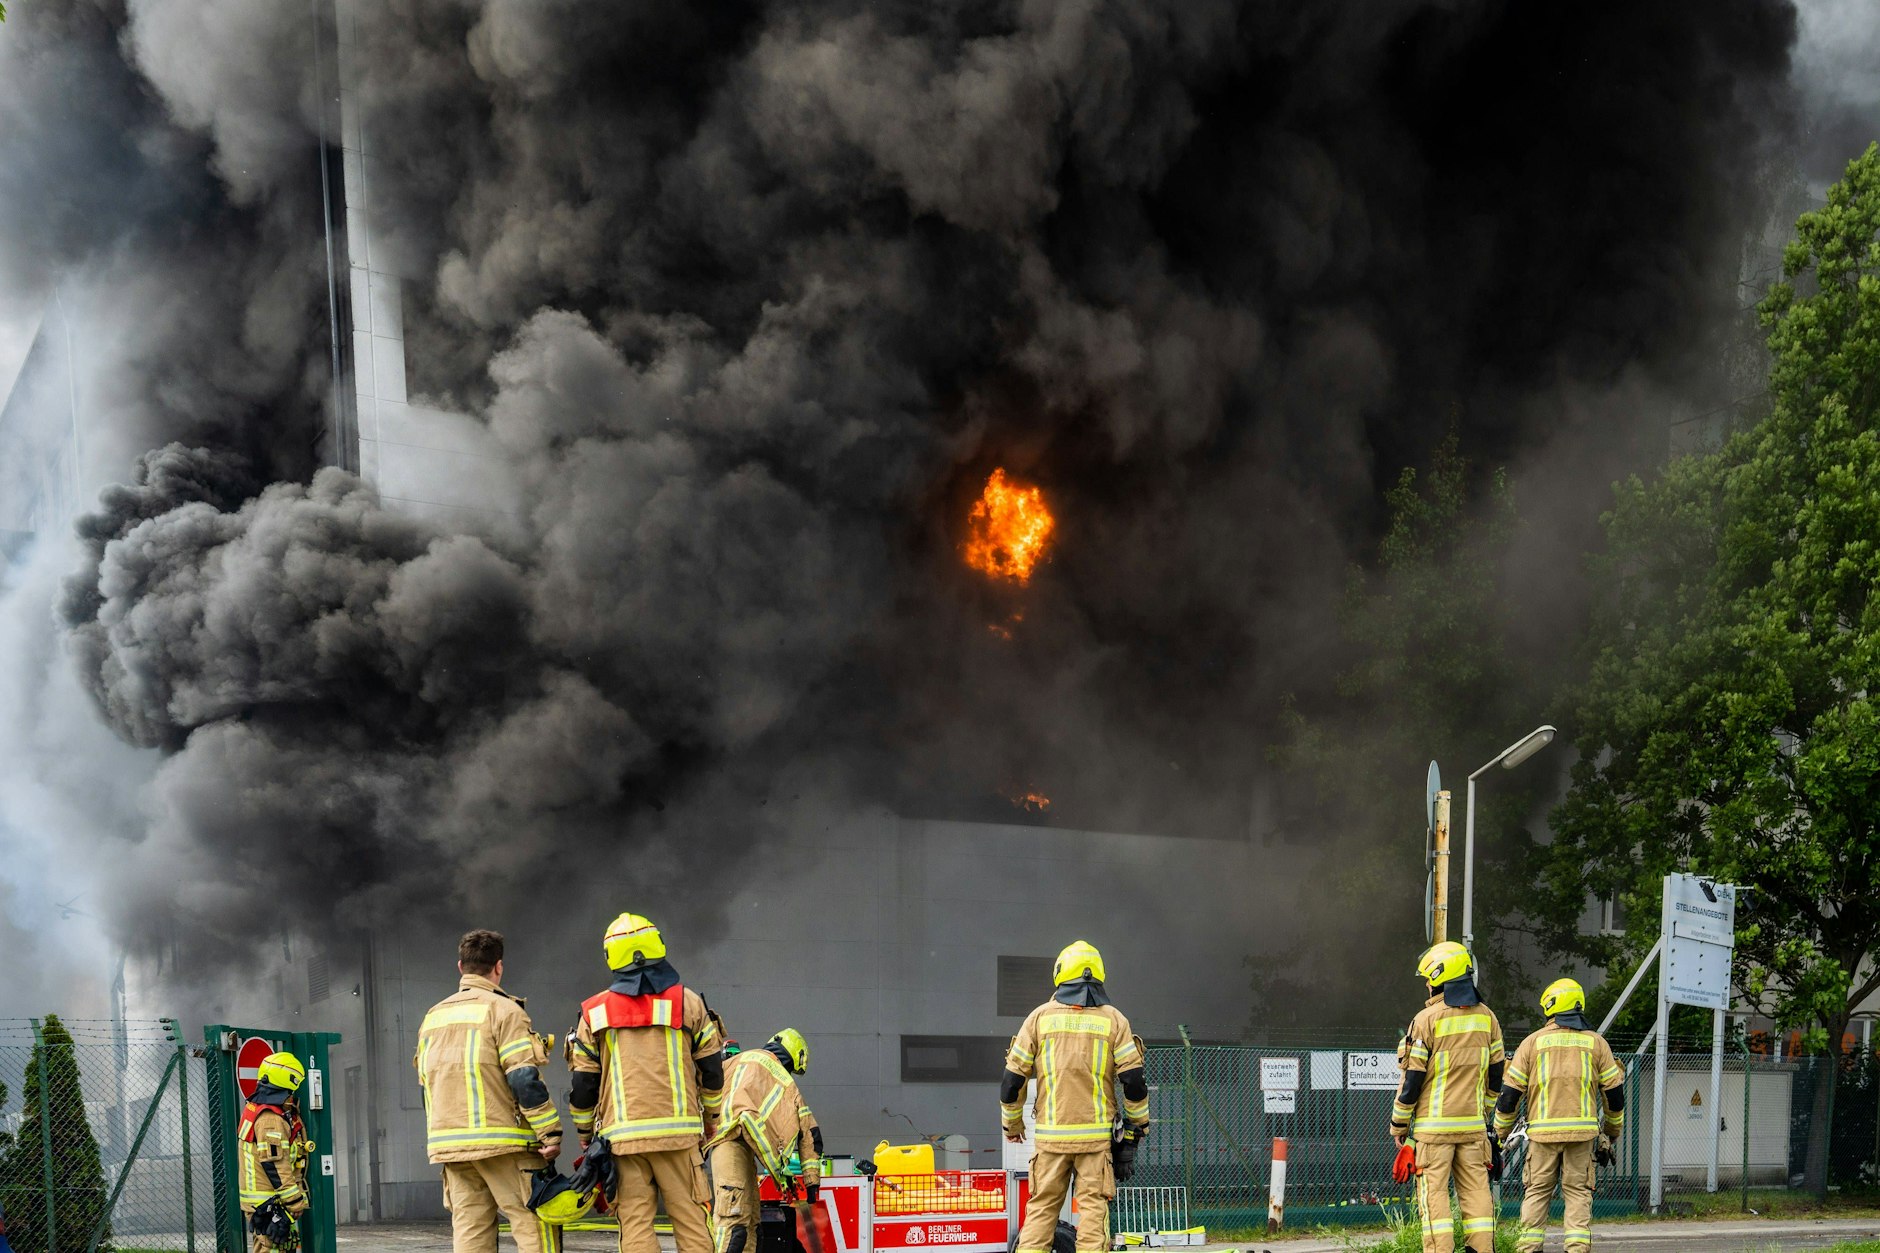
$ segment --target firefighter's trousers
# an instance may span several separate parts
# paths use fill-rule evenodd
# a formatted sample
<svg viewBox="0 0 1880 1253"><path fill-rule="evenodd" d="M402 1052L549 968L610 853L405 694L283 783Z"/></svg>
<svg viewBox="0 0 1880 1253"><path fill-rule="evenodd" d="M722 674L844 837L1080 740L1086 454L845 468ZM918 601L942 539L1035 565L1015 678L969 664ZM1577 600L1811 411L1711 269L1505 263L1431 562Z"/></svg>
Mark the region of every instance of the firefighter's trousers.
<svg viewBox="0 0 1880 1253"><path fill-rule="evenodd" d="M560 1253L559 1230L541 1221L527 1206L531 1188L531 1172L540 1166L541 1158L532 1152L513 1153L465 1162L448 1163L443 1166L445 1202L451 1216L453 1253L497 1253L499 1216L507 1220L517 1249L524 1253Z"/></svg>
<svg viewBox="0 0 1880 1253"><path fill-rule="evenodd" d="M1423 1253L1454 1253L1459 1233L1465 1246L1476 1253L1493 1253L1494 1215L1488 1175L1490 1154L1485 1133L1462 1142L1417 1142L1416 1149L1418 1211L1421 1216ZM1459 1229L1453 1217L1449 1194L1452 1181L1462 1217Z"/></svg>
<svg viewBox="0 0 1880 1253"><path fill-rule="evenodd" d="M709 1174L712 1190L712 1230L715 1253L756 1253L762 1208L759 1198L759 1181L755 1156L742 1139L734 1139L717 1144L709 1152Z"/></svg>
<svg viewBox="0 0 1880 1253"><path fill-rule="evenodd" d="M1107 1148L1067 1154L1039 1149L1031 1160L1030 1196L1015 1253L1050 1253L1060 1213L1074 1182L1078 1216L1076 1248L1082 1253L1095 1253L1108 1248L1108 1208L1116 1190L1110 1152Z"/></svg>
<svg viewBox="0 0 1880 1253"><path fill-rule="evenodd" d="M699 1147L615 1156L619 1188L615 1204L620 1226L619 1253L661 1253L653 1225L660 1201L672 1224L677 1253L712 1253L712 1236L707 1217L711 1199L705 1182L703 1158Z"/></svg>
<svg viewBox="0 0 1880 1253"><path fill-rule="evenodd" d="M1568 1253L1589 1253L1595 1174L1594 1140L1560 1143L1529 1143L1525 1169L1525 1190L1518 1247L1523 1250L1541 1250L1551 1199L1557 1182L1563 1198L1565 1246Z"/></svg>

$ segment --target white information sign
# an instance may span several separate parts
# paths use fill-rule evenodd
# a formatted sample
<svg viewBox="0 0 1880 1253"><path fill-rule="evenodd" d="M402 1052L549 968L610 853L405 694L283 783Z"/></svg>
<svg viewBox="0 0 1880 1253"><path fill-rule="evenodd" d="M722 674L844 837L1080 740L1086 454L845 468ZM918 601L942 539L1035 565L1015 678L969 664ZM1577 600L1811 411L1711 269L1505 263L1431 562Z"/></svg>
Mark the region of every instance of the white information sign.
<svg viewBox="0 0 1880 1253"><path fill-rule="evenodd" d="M1395 1051L1381 1052L1350 1052L1346 1054L1347 1086L1353 1090L1398 1090L1402 1083Z"/></svg>
<svg viewBox="0 0 1880 1253"><path fill-rule="evenodd" d="M1293 1089L1268 1089L1263 1092L1265 1114L1292 1114L1296 1112L1296 1102L1297 1092Z"/></svg>
<svg viewBox="0 0 1880 1253"><path fill-rule="evenodd" d="M1673 875L1670 886L1670 916L1674 937L1729 947L1734 947L1735 889L1729 885L1712 885L1706 894L1704 881L1692 875Z"/></svg>
<svg viewBox="0 0 1880 1253"><path fill-rule="evenodd" d="M1310 1054L1310 1076L1312 1090L1339 1090L1344 1086L1344 1059L1342 1053L1335 1052L1314 1052Z"/></svg>
<svg viewBox="0 0 1880 1253"><path fill-rule="evenodd" d="M1298 1058L1261 1058L1261 1088L1267 1092L1286 1091L1296 1091L1300 1084L1300 1065Z"/></svg>
<svg viewBox="0 0 1880 1253"><path fill-rule="evenodd" d="M1735 889L1729 885L1709 885L1694 875L1668 875L1665 896L1666 918L1664 984L1668 1002L1726 1011L1731 1005L1731 961L1734 943Z"/></svg>

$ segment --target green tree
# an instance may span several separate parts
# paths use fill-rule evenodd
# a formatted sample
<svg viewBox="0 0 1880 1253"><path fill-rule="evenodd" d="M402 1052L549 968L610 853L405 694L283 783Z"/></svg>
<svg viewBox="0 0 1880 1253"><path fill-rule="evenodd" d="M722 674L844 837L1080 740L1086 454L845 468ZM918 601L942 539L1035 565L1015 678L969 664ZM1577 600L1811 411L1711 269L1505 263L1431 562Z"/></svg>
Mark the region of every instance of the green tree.
<svg viewBox="0 0 1880 1253"><path fill-rule="evenodd" d="M1302 799L1319 865L1315 898L1326 903L1340 941L1292 961L1254 961L1255 1025L1284 1025L1287 1004L1311 1006L1312 1025L1378 1026L1381 1012L1407 1016L1417 1005L1410 967L1423 942L1424 844L1420 814L1427 763L1438 759L1451 786L1540 718L1538 694L1553 684L1511 660L1499 570L1519 520L1504 473L1473 474L1453 431L1434 451L1426 471L1406 468L1385 496L1388 517L1374 569L1351 571L1340 630L1350 660L1328 698L1288 701L1283 741L1271 752L1289 787ZM1535 807L1543 774L1536 772L1499 783L1477 801L1477 947L1490 985L1507 987L1518 974L1495 916L1515 901L1496 903L1484 888L1507 877L1495 871L1524 847L1521 819ZM1460 902L1463 805L1457 788L1452 906ZM1354 992L1377 987L1380 968L1404 996L1388 1006ZM1459 938L1459 914L1452 913L1452 938ZM1328 1006L1327 991L1346 990Z"/></svg>
<svg viewBox="0 0 1880 1253"><path fill-rule="evenodd" d="M7 1235L18 1253L86 1253L92 1232L105 1214L106 1194L98 1147L86 1115L74 1042L59 1018L48 1015L25 1077L20 1127L0 1163L0 1192L6 1196ZM48 1208L44 1181L47 1142L50 1146L56 1250L47 1244ZM111 1230L105 1224L99 1249L111 1248ZM45 1098L42 1118L42 1085Z"/></svg>
<svg viewBox="0 0 1880 1253"><path fill-rule="evenodd" d="M1785 1028L1806 1028L1814 1045L1839 1044L1855 1006L1880 988L1880 892L1880 595L1880 187L1880 149L1868 148L1830 191L1825 207L1802 216L1784 256L1784 276L1760 307L1771 353L1769 413L1714 454L1674 461L1655 483L1624 483L1605 522L1609 546L1594 564L1601 594L1592 622L1590 676L1577 693L1574 738L1580 755L1569 794L1553 815L1554 845L1542 857L1550 947L1599 959L1641 954L1657 928L1659 876L1686 868L1753 887L1740 915L1737 977L1745 999ZM1578 936L1574 925L1588 895L1616 895L1628 903L1632 928L1621 943ZM1826 1188L1829 1084L1818 1091L1805 1175L1812 1187Z"/></svg>

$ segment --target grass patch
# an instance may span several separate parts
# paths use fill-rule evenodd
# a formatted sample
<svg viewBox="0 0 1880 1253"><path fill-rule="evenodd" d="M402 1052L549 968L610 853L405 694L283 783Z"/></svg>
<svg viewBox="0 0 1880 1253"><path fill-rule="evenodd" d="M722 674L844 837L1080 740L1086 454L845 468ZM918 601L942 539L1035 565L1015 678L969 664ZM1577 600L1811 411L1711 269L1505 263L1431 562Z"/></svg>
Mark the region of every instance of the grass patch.
<svg viewBox="0 0 1880 1253"><path fill-rule="evenodd" d="M1781 1188L1751 1188L1746 1213L1741 1190L1727 1190L1716 1193L1672 1194L1667 1199L1673 1208L1663 1217L1640 1213L1601 1218L1598 1222L1652 1222L1664 1219L1675 1221L1735 1220L1759 1218L1791 1219L1880 1217L1880 1192L1869 1189L1830 1192L1825 1202L1806 1192Z"/></svg>
<svg viewBox="0 0 1880 1253"><path fill-rule="evenodd" d="M1388 1226L1383 1234L1338 1233L1349 1253L1421 1253L1423 1247L1420 1226L1414 1212L1394 1207L1385 1207L1385 1214ZM1494 1243L1495 1253L1516 1253L1517 1224L1504 1222L1497 1226Z"/></svg>

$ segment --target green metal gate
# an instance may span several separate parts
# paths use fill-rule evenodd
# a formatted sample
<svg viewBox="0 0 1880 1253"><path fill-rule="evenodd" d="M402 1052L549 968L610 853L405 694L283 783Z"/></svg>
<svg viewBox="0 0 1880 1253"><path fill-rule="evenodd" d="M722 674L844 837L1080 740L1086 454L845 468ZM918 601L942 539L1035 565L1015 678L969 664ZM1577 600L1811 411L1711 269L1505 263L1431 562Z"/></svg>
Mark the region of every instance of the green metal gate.
<svg viewBox="0 0 1880 1253"><path fill-rule="evenodd" d="M247 1232L240 1208L237 1135L244 1098L239 1087L238 1058L245 1041L264 1040L272 1051L286 1051L301 1059L308 1069L301 1096L302 1117L315 1148L307 1166L308 1216L302 1227L303 1253L336 1253L335 1151L333 1122L327 1099L330 1049L341 1041L339 1034L294 1032L212 1025L203 1029L210 1059L208 1074L208 1100L213 1148L216 1253L242 1253L247 1247Z"/></svg>

